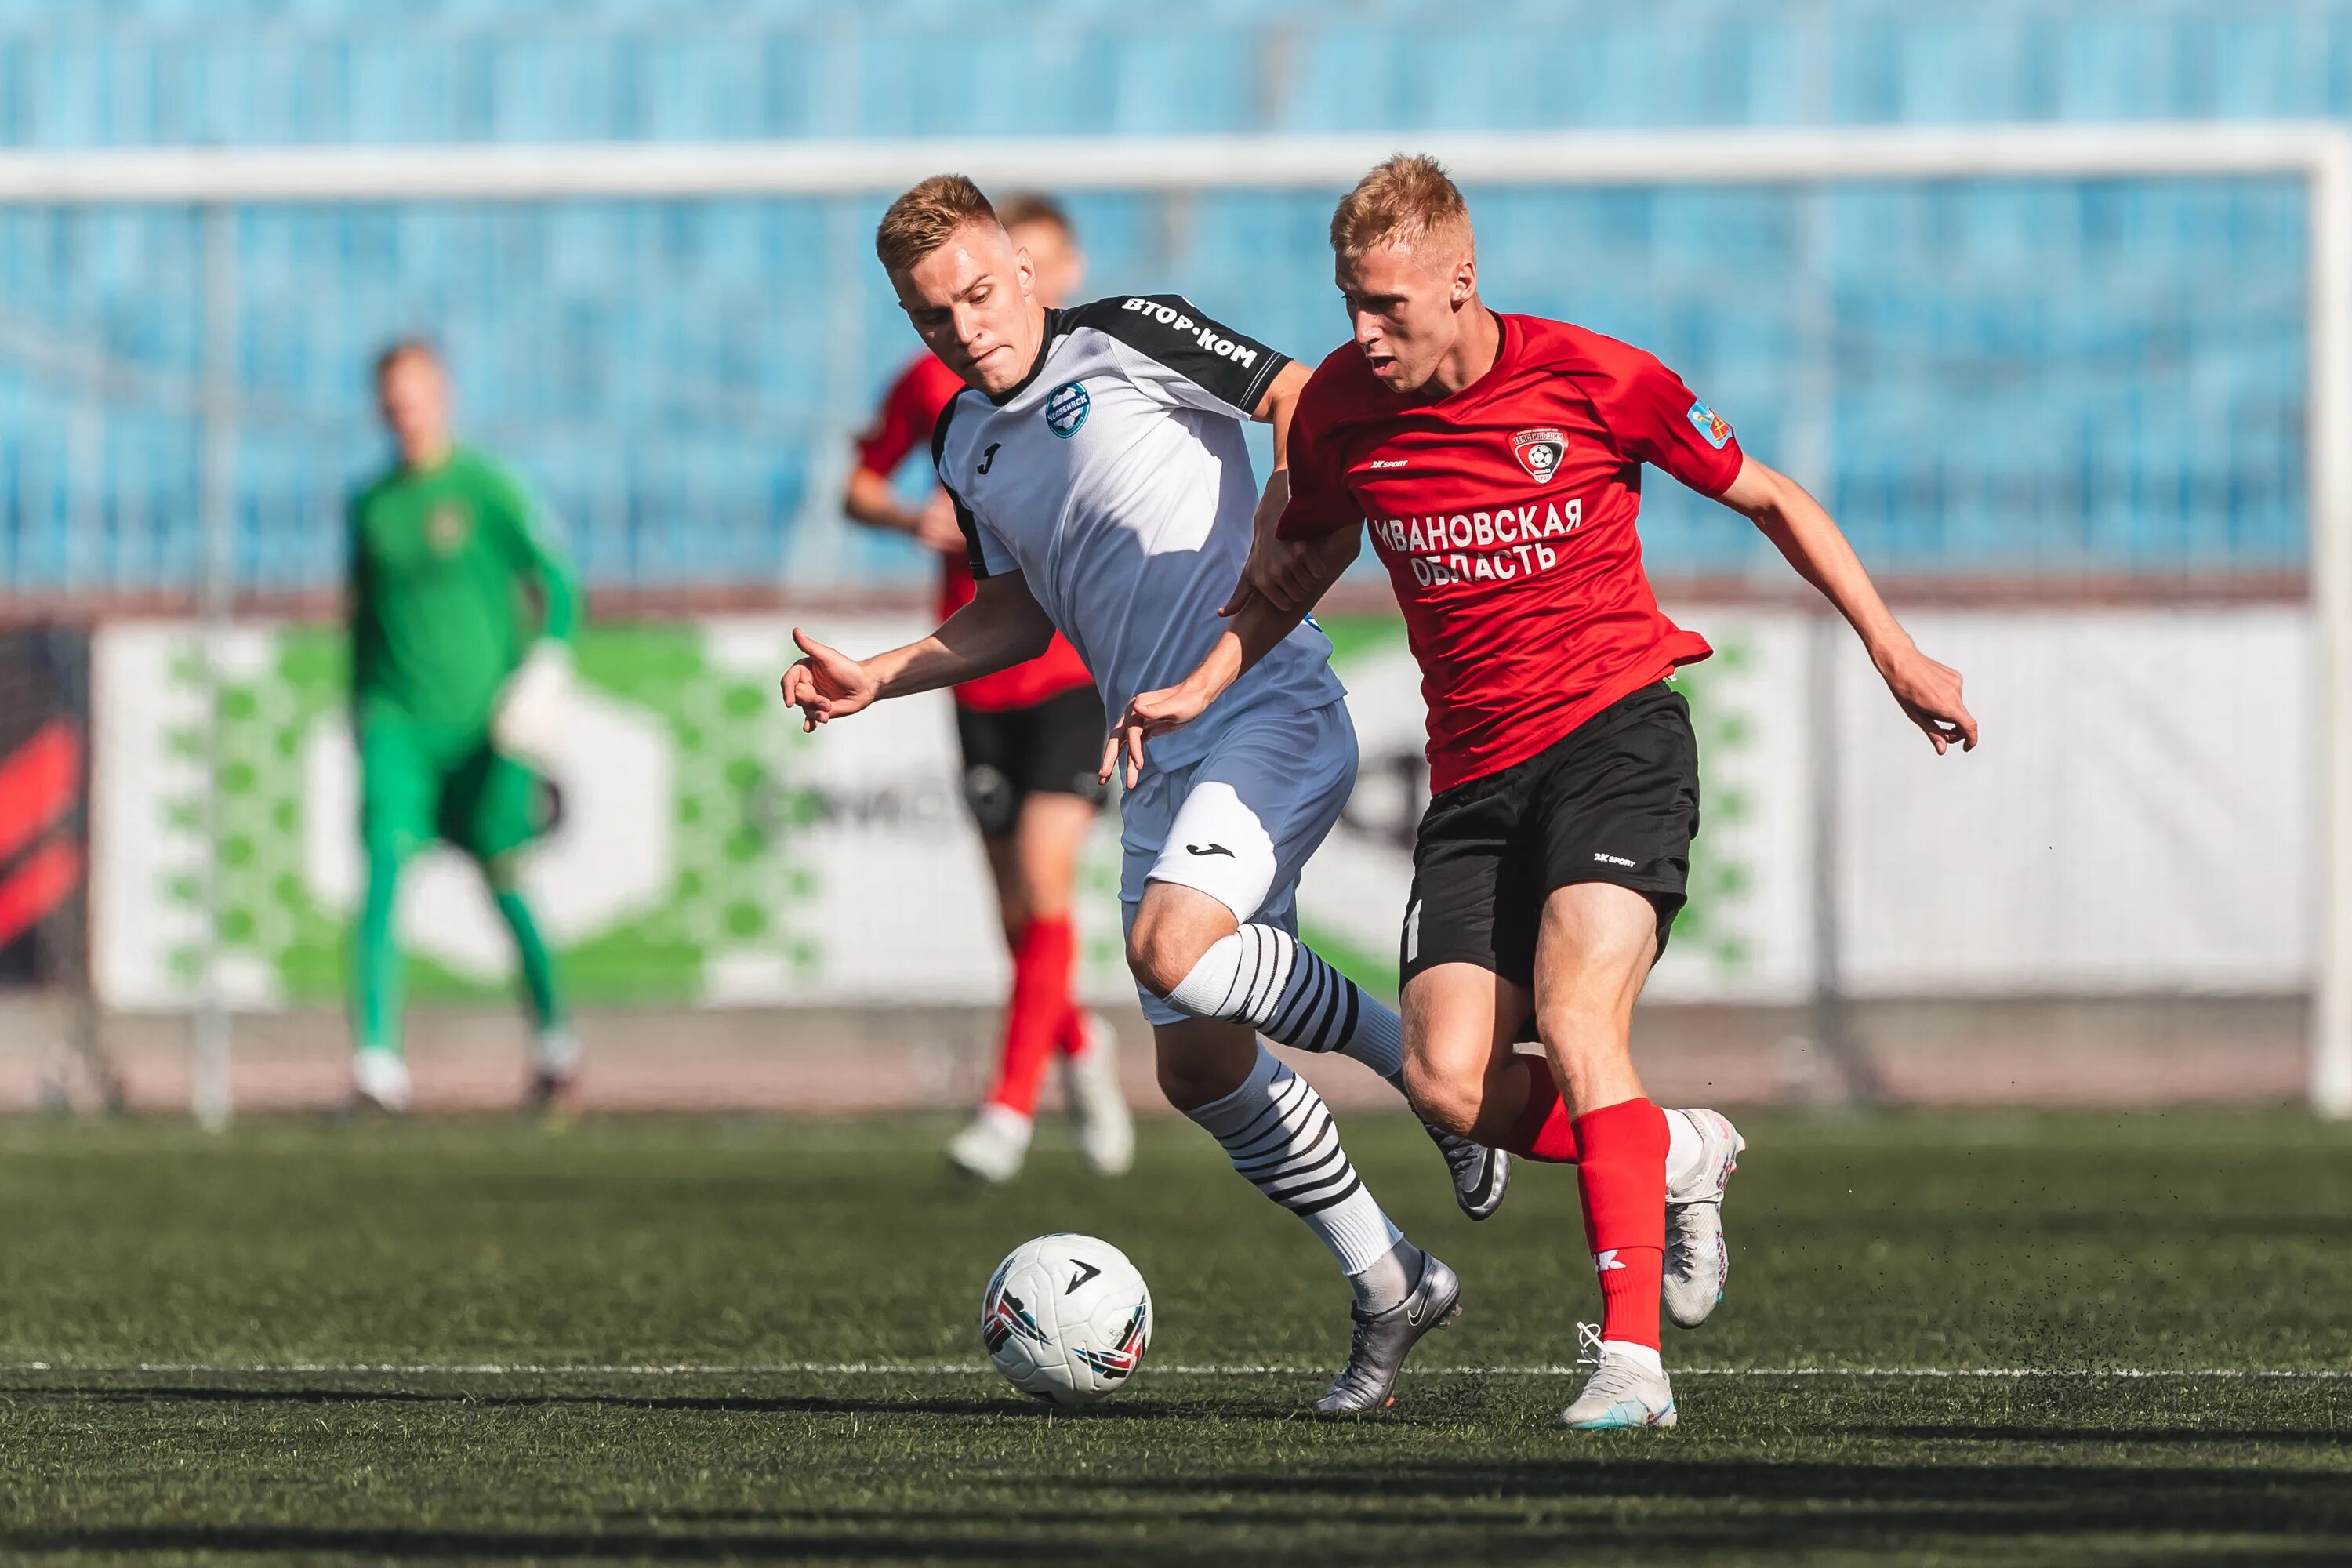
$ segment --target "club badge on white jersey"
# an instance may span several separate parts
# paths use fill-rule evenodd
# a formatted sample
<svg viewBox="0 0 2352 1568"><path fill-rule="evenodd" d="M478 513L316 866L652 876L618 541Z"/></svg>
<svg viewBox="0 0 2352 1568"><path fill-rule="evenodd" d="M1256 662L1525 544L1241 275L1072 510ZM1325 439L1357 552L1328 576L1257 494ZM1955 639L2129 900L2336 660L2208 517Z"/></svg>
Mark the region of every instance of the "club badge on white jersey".
<svg viewBox="0 0 2352 1568"><path fill-rule="evenodd" d="M1250 544L1257 487L1242 428L1288 358L1208 317L1179 295L1117 297L1048 313L1043 349L1025 379L996 398L967 389L942 412L933 430L933 459L964 530L975 578L1016 572L1094 673L1108 714L1118 715L1135 694L1172 685L1191 673L1223 630L1217 612L1238 581ZM1307 623L1260 662L1195 725L1153 742L1151 764L1174 768L1198 759L1232 717L1263 700L1280 698L1309 710L1343 696L1323 633Z"/></svg>

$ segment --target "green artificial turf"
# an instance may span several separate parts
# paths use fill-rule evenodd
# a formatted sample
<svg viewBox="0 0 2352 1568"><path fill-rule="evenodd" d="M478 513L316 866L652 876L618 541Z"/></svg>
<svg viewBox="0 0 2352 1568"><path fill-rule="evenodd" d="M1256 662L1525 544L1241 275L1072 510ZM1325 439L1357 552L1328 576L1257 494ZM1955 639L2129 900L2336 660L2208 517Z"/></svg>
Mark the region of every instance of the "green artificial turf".
<svg viewBox="0 0 2352 1568"><path fill-rule="evenodd" d="M1147 1125L1135 1175L1102 1183L1050 1140L1013 1188L976 1190L940 1161L943 1122L593 1121L562 1133L501 1122L247 1126L216 1140L173 1126L8 1124L0 1141L0 1561L407 1560L1535 1563L2347 1561L2352 1544L2352 1137L2288 1116L1993 1117L1915 1114L1858 1122L1755 1117L1731 1200L1732 1291L1713 1322L1666 1342L1684 1417L1678 1431L1569 1436L1549 1425L1575 1381L1538 1368L1572 1359L1574 1320L1598 1314L1570 1172L1527 1166L1501 1215L1475 1228L1454 1214L1437 1155L1402 1117L1350 1117L1342 1125L1367 1179L1412 1236L1462 1272L1465 1317L1424 1345L1388 1417L1343 1426L1300 1418L1344 1351L1346 1292L1313 1238L1229 1173L1208 1139L1181 1121ZM1013 1395L982 1367L974 1321L982 1284L1012 1245L1045 1229L1087 1229L1126 1248L1153 1286L1158 1331L1136 1384L1092 1413L1052 1415ZM2217 1370L2344 1373L2346 1378L2161 1375Z"/></svg>

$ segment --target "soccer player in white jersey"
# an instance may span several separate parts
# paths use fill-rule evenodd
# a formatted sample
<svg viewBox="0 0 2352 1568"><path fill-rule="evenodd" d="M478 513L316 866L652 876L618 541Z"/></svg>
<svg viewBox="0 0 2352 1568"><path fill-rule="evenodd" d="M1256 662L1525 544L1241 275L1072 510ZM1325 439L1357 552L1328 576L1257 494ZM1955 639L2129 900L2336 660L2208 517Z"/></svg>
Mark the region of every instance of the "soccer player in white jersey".
<svg viewBox="0 0 2352 1568"><path fill-rule="evenodd" d="M877 231L877 251L916 331L968 386L937 418L932 456L971 548L976 598L920 641L859 661L794 630L803 655L781 683L810 730L887 698L938 689L1037 656L1056 628L1079 651L1110 712L1191 671L1223 630L1217 612L1249 552L1259 497L1239 422L1253 417L1273 424L1276 470L1264 503L1278 510L1287 497L1281 456L1305 369L1171 296L1116 299L1049 311L1035 296L1034 270L971 180L946 174L919 183L891 205ZM1358 749L1325 636L1306 623L1269 652L1208 719L1152 756L1122 799L1123 902L1129 959L1155 1037L1159 1081L1172 1104L1216 1137L1241 1174L1307 1223L1334 1253L1355 1292L1350 1358L1316 1411L1353 1415L1384 1407L1412 1343L1457 1312L1459 1283L1446 1265L1409 1243L1357 1176L1319 1096L1256 1039L1355 1057L1403 1092L1398 1017L1296 939L1294 898L1301 868L1337 819L1354 783ZM1505 1156L1433 1129L1470 1217L1490 1215L1507 1179Z"/></svg>

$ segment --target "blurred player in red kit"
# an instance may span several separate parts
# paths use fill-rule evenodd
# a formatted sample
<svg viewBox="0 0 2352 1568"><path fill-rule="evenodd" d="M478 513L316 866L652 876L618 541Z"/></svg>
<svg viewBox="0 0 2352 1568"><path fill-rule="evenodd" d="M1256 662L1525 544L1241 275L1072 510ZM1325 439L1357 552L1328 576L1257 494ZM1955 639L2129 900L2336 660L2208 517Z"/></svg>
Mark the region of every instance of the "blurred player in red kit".
<svg viewBox="0 0 2352 1568"><path fill-rule="evenodd" d="M1493 312L1478 298L1474 231L1461 194L1433 160L1399 155L1373 170L1337 208L1329 233L1354 338L1326 359L1303 392L1290 439L1287 507L1258 539L1227 611L1231 630L1184 683L1134 699L1113 740L1136 758L1149 737L1186 725L1314 605L1370 537L1391 578L1423 678L1433 796L1419 829L1401 945L1405 1072L1415 1108L1431 1124L1540 1160L1575 1163L1605 1314L1600 1363L1562 1422L1580 1429L1674 1425L1676 1408L1660 1354L1660 1307L1685 1328L1704 1321L1720 1298L1727 1258L1720 1222L1723 1191L1745 1141L1715 1111L1662 1110L1647 1099L1630 1056L1630 1012L1682 906L1699 810L1696 742L1672 674L1712 650L1661 613L1643 568L1636 523L1643 464L1747 516L1855 628L1896 701L1940 752L1978 740L1957 673L1923 655L1888 611L1834 521L1799 485L1741 451L1729 425L1650 353L1559 321ZM1531 1014L1546 1056L1515 1052Z"/></svg>
<svg viewBox="0 0 2352 1568"><path fill-rule="evenodd" d="M954 688L967 803L982 837L1014 970L994 1080L977 1117L949 1146L951 1161L982 1179L1003 1183L1017 1173L1024 1159L1046 1062L1059 1054L1085 1156L1099 1172L1123 1173L1132 1162L1132 1124L1119 1087L1114 1036L1105 1021L1076 1005L1071 987L1076 942L1069 911L1076 865L1105 794L1096 775L1105 721L1096 686L1075 649L1058 634L1042 658ZM897 496L889 478L910 453L929 451L938 415L965 386L956 374L928 352L908 363L888 390L873 426L860 437L843 505L853 521L905 533L940 556L940 618L943 621L975 596L964 538L947 491L934 486L923 505L909 507ZM1003 226L1035 267L1039 293L1049 307L1069 300L1084 277L1085 263L1068 217L1050 197L1020 194L998 204Z"/></svg>

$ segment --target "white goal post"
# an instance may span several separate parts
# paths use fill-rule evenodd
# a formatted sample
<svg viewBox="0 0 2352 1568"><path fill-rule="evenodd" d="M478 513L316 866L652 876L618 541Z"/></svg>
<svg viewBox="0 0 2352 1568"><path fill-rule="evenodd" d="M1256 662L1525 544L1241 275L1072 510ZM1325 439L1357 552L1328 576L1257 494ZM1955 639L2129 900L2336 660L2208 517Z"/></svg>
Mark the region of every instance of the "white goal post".
<svg viewBox="0 0 2352 1568"><path fill-rule="evenodd" d="M0 153L0 204L42 206L152 204L220 210L247 204L849 195L892 192L940 169L1063 190L1343 189L1405 142L1440 157L1464 184L1570 186L1803 184L1823 182L2239 176L2298 177L2307 192L2309 327L2306 451L2320 787L2316 794L2319 900L2309 1068L2309 1101L2319 1115L2352 1118L2352 125L2321 121L1792 129L1720 128L1682 132L1049 139L123 150ZM225 483L206 483L207 606L226 615L228 500ZM199 1028L199 1080L217 1073L218 1114L226 1116L226 1031L218 1020ZM226 224L206 225L208 253L226 244ZM229 401L216 381L207 408Z"/></svg>

